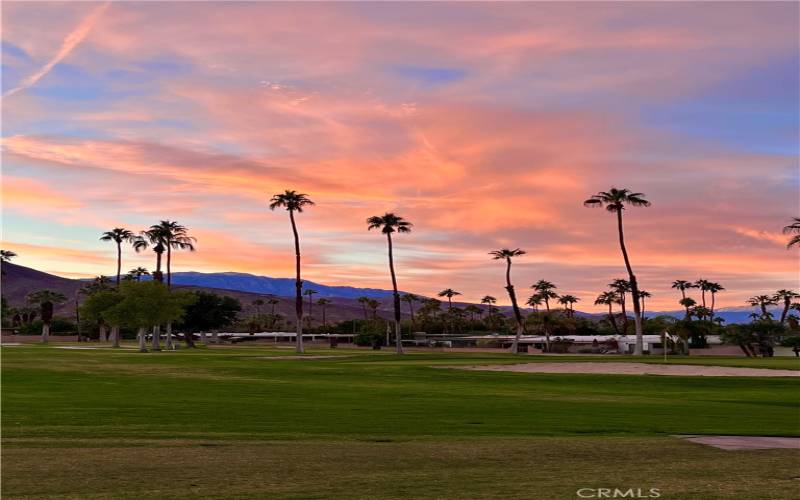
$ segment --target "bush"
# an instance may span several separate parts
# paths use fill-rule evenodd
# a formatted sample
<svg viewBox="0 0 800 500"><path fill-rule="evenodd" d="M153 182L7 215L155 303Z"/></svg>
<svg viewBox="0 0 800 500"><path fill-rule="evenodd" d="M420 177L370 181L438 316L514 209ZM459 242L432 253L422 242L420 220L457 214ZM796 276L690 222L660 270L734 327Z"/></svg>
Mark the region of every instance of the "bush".
<svg viewBox="0 0 800 500"><path fill-rule="evenodd" d="M75 324L72 322L63 318L52 318L51 325L50 335L77 335L77 330ZM36 320L36 321L26 324L20 326L18 330L20 335L41 335L42 329L42 320Z"/></svg>

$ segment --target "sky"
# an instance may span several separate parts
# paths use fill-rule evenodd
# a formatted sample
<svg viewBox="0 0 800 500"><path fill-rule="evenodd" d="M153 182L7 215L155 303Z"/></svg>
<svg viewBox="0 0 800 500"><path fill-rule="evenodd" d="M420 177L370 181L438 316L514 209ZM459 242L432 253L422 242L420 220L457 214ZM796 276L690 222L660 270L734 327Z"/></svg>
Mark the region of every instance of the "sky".
<svg viewBox="0 0 800 500"><path fill-rule="evenodd" d="M674 279L709 279L725 286L717 305L738 307L748 296L799 286L800 252L786 249L781 229L800 213L799 4L795 2L617 3L462 3L5 2L2 12L2 246L19 254L14 262L63 276L86 277L116 272L114 244L97 241L101 232L119 226L138 231L162 219L178 220L198 239L197 251L175 254L173 271L233 271L280 277L293 276L293 245L287 212L268 210L269 197L288 188L307 193L317 204L298 216L305 278L321 283L390 288L385 237L366 228L365 218L392 210L412 222L415 230L394 239L399 288L426 296L451 287L473 302L490 293L506 304L503 263L491 260L489 250L520 247L528 253L514 261L512 277L520 296L528 297L531 283L544 278L582 300L575 307L592 312L594 298L615 278L626 277L612 214L581 205L588 196L616 185L644 193L653 206L624 211L628 250L641 287L653 293L647 309L677 309L678 294L669 287ZM125 248L123 267L154 267L154 254Z"/></svg>

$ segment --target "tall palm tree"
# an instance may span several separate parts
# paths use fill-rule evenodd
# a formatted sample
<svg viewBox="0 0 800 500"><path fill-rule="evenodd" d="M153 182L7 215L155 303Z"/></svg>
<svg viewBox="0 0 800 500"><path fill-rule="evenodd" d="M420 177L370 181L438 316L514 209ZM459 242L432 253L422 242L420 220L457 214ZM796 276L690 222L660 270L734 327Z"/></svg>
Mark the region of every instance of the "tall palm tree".
<svg viewBox="0 0 800 500"><path fill-rule="evenodd" d="M411 324L412 332L416 330L414 308L413 303L420 300L416 295L409 293L402 295L401 299L407 303L409 307L410 312Z"/></svg>
<svg viewBox="0 0 800 500"><path fill-rule="evenodd" d="M377 311L381 304L380 302L374 299L368 298L366 304L367 308L371 311L373 320L377 320Z"/></svg>
<svg viewBox="0 0 800 500"><path fill-rule="evenodd" d="M309 317L311 317L313 313L313 295L318 293L319 292L313 289L305 289L303 292L304 295L308 296L309 306Z"/></svg>
<svg viewBox="0 0 800 500"><path fill-rule="evenodd" d="M175 221L163 220L149 229L159 232L163 239L163 243L166 249L167 257L166 267L167 271L167 287L171 289L171 255L173 249L195 251L196 238L189 236L187 228Z"/></svg>
<svg viewBox="0 0 800 500"><path fill-rule="evenodd" d="M640 290L639 293L639 297L641 304L641 313L643 322L646 318L645 317L646 306L645 308L645 299L653 297L651 296L653 295L649 292L644 290Z"/></svg>
<svg viewBox="0 0 800 500"><path fill-rule="evenodd" d="M32 305L38 307L42 323L42 342L47 344L49 337L50 327L53 316L54 305L62 303L68 300L66 296L59 292L46 289L44 289L28 294L26 298L27 302Z"/></svg>
<svg viewBox="0 0 800 500"><path fill-rule="evenodd" d="M706 307L706 293L709 289L711 282L705 279L699 279L694 283L694 287L695 287L701 290L701 303L702 307Z"/></svg>
<svg viewBox="0 0 800 500"><path fill-rule="evenodd" d="M141 277L143 276L150 275L149 271L145 268L140 266L138 267L130 270L128 274L129 274L134 277L136 281L141 281Z"/></svg>
<svg viewBox="0 0 800 500"><path fill-rule="evenodd" d="M461 295L461 293L452 289L448 288L438 293L439 298L440 297L446 297L448 300L448 310L452 310L452 297L459 295Z"/></svg>
<svg viewBox="0 0 800 500"><path fill-rule="evenodd" d="M549 281L545 280L540 280L531 286L536 292L538 296L545 302L547 316L543 322L543 327L545 335L545 351L550 353L550 335L549 320L550 308L549 301L552 299L557 299L558 295L555 291L556 285Z"/></svg>
<svg viewBox="0 0 800 500"><path fill-rule="evenodd" d="M681 295L681 299L679 302L685 301L687 299L686 294L686 290L695 287L694 283L684 280L675 280L672 284L672 288L680 291ZM689 315L689 306L686 306L686 312L687 318Z"/></svg>
<svg viewBox="0 0 800 500"><path fill-rule="evenodd" d="M543 296L537 293L530 296L526 302L526 305L533 307L534 312L538 313L538 308L543 302Z"/></svg>
<svg viewBox="0 0 800 500"><path fill-rule="evenodd" d="M280 303L279 299L275 297L270 297L267 301L267 302L271 307L271 314L274 315L275 313L275 309L276 305Z"/></svg>
<svg viewBox="0 0 800 500"><path fill-rule="evenodd" d="M634 355L643 355L643 340L638 282L632 268L624 240L623 219L622 215L626 205L637 207L650 207L650 202L645 199L643 194L625 189L618 189L613 187L608 191L600 192L584 201L584 205L590 207L605 207L608 211L616 214L620 247L628 273L633 298L636 339Z"/></svg>
<svg viewBox="0 0 800 500"><path fill-rule="evenodd" d="M518 248L516 249L504 249L488 252L495 260L505 260L507 265L506 270L506 287L511 301L515 319L517 325L515 339L511 349L511 353L518 353L519 342L524 328L524 324L518 304L514 288L511 281L511 272L512 258L524 255L525 251Z"/></svg>
<svg viewBox="0 0 800 500"><path fill-rule="evenodd" d="M709 291L711 296L710 317L713 322L715 310L716 294L726 289L718 283L714 282L709 282L707 286L707 291Z"/></svg>
<svg viewBox="0 0 800 500"><path fill-rule="evenodd" d="M288 211L294 237L294 241L296 262L296 281L295 285L296 291L295 305L296 313L296 350L300 353L304 352L302 333L303 302L302 297L301 260L299 237L296 223L294 215L295 212L302 213L304 207L313 206L314 202L305 194L291 190L287 190L283 193L277 194L271 198L269 206L271 210L281 207Z"/></svg>
<svg viewBox="0 0 800 500"><path fill-rule="evenodd" d="M628 280L620 279L616 279L608 285L616 294L618 298L618 303L621 307L622 321L622 330L623 335L627 335L628 329L628 321L626 305L627 303L626 299L628 294L632 291L630 283Z"/></svg>
<svg viewBox="0 0 800 500"><path fill-rule="evenodd" d="M398 290L395 269L394 270L392 235L394 233L409 233L413 224L407 221L393 213L388 212L381 216L372 216L367 219L368 230L379 229L387 236L389 266L393 289L394 320L395 324L396 350L397 354L403 354L400 325L401 314L400 307L400 296Z"/></svg>
<svg viewBox="0 0 800 500"><path fill-rule="evenodd" d="M481 300L481 304L491 305L495 304L498 300L494 297L489 295L485 295Z"/></svg>
<svg viewBox="0 0 800 500"><path fill-rule="evenodd" d="M687 297L680 300L679 303L685 308L686 314L685 319L691 320L692 312L693 308L697 305L696 300L690 297Z"/></svg>
<svg viewBox="0 0 800 500"><path fill-rule="evenodd" d="M767 317L771 314L767 311L767 307L771 305L776 305L777 303L774 297L767 295L760 295L749 298L747 302L749 305L759 307L761 311L763 317Z"/></svg>
<svg viewBox="0 0 800 500"><path fill-rule="evenodd" d="M776 303L783 303L783 307L780 318L780 322L783 323L786 321L787 315L792 305L792 300L800 296L799 294L791 290L782 289L777 291L773 298Z"/></svg>
<svg viewBox="0 0 800 500"><path fill-rule="evenodd" d="M611 291L606 291L599 294L594 303L596 305L608 305L608 317L611 324L616 334L619 335L619 330L614 317L613 310L613 304L618 302L619 297L615 292Z"/></svg>
<svg viewBox="0 0 800 500"><path fill-rule="evenodd" d="M791 237L787 244L787 249L795 245L800 246L800 218L794 217L789 225L785 226L782 230L783 234L788 234L795 233L795 235Z"/></svg>
<svg viewBox="0 0 800 500"><path fill-rule="evenodd" d="M116 286L119 287L121 276L122 254L122 243L127 242L133 242L136 237L134 233L127 229L118 227L102 233L100 239L102 241L115 241L117 252Z"/></svg>
<svg viewBox="0 0 800 500"><path fill-rule="evenodd" d="M565 306L565 311L567 315L571 317L574 316L574 303L580 300L580 299L572 295L566 294L568 295L563 295L558 299L559 303Z"/></svg>
<svg viewBox="0 0 800 500"><path fill-rule="evenodd" d="M362 306L365 321L369 320L368 319L368 312L367 310L370 299L371 298L364 296L360 296L357 300Z"/></svg>
<svg viewBox="0 0 800 500"><path fill-rule="evenodd" d="M331 300L326 298L321 298L317 300L317 304L321 307L322 311L322 320L323 330L327 332L326 312L326 308L331 302Z"/></svg>
<svg viewBox="0 0 800 500"><path fill-rule="evenodd" d="M254 299L251 303L256 309L256 314L260 316L261 312L261 308L265 303L263 299L257 298L258 299Z"/></svg>
<svg viewBox="0 0 800 500"><path fill-rule="evenodd" d="M137 253L146 249L152 245L152 249L156 256L156 267L152 274L154 280L163 284L163 277L162 266L163 254L166 249L166 240L162 230L155 226L151 226L151 228L140 232L140 235L132 241L132 245Z"/></svg>

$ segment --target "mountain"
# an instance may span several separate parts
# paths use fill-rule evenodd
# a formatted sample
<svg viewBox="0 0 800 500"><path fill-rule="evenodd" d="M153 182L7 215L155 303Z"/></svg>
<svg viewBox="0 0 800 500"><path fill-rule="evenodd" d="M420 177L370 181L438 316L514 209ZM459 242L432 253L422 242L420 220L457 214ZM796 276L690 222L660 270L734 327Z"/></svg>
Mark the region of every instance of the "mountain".
<svg viewBox="0 0 800 500"><path fill-rule="evenodd" d="M257 307L251 303L268 295L282 298L275 311L287 317L293 317L294 278L275 278L242 273L229 272L215 273L179 272L172 275L173 284L178 288L192 290L204 290L239 299L243 307L243 314L250 314L259 309L263 312L271 312L271 306L266 305ZM12 307L23 306L28 293L42 289L49 289L63 293L68 299L68 303L57 306L56 312L63 315L74 314L74 301L78 290L86 284L86 280L68 279L11 263L5 262L2 266L4 273L2 277L2 293ZM313 289L319 292L312 297L314 301L322 297L330 298L332 302L327 308L327 319L332 322L363 317L363 306L357 302L357 297L366 296L380 301L379 315L386 318L391 316L391 290L324 285L306 280L303 289ZM726 324L750 322L749 314L757 312L757 308L749 306L719 308L715 315L726 320ZM684 318L684 310L668 311L647 311L647 317L666 315L678 318ZM605 313L587 313L576 311L577 315L597 320L605 317ZM780 308L771 306L770 310L777 318L780 313ZM501 311L505 314L510 314L510 306L500 306ZM463 307L468 303L454 302L454 306ZM319 305L314 304L313 308L316 318ZM402 315L407 316L408 309L403 306ZM307 296L303 302L308 309ZM443 309L448 305L443 302Z"/></svg>
<svg viewBox="0 0 800 500"><path fill-rule="evenodd" d="M295 280L291 278L276 278L236 272L207 273L193 272L178 272L172 274L172 284L178 285L242 291L284 297L295 297ZM313 289L319 293L314 295L314 300L322 297L331 298L347 298L356 299L362 296L377 299L392 297L393 292L389 290L343 286L329 286L310 281L303 281L303 290Z"/></svg>

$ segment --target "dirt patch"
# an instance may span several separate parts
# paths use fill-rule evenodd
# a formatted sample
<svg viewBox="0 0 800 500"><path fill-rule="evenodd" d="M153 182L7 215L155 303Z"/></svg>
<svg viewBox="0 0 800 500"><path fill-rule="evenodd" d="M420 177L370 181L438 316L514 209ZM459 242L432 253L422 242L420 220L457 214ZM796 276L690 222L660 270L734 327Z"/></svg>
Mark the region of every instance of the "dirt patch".
<svg viewBox="0 0 800 500"><path fill-rule="evenodd" d="M558 362L556 363L531 363L507 365L496 365L453 367L460 369L486 371L501 371L531 373L603 374L642 375L691 376L734 377L800 377L800 371L771 369L693 365L664 365L641 363L597 362Z"/></svg>
<svg viewBox="0 0 800 500"><path fill-rule="evenodd" d="M800 450L800 438L786 437L744 436L676 436L694 443L707 445L726 450L744 450L767 449L791 449Z"/></svg>

